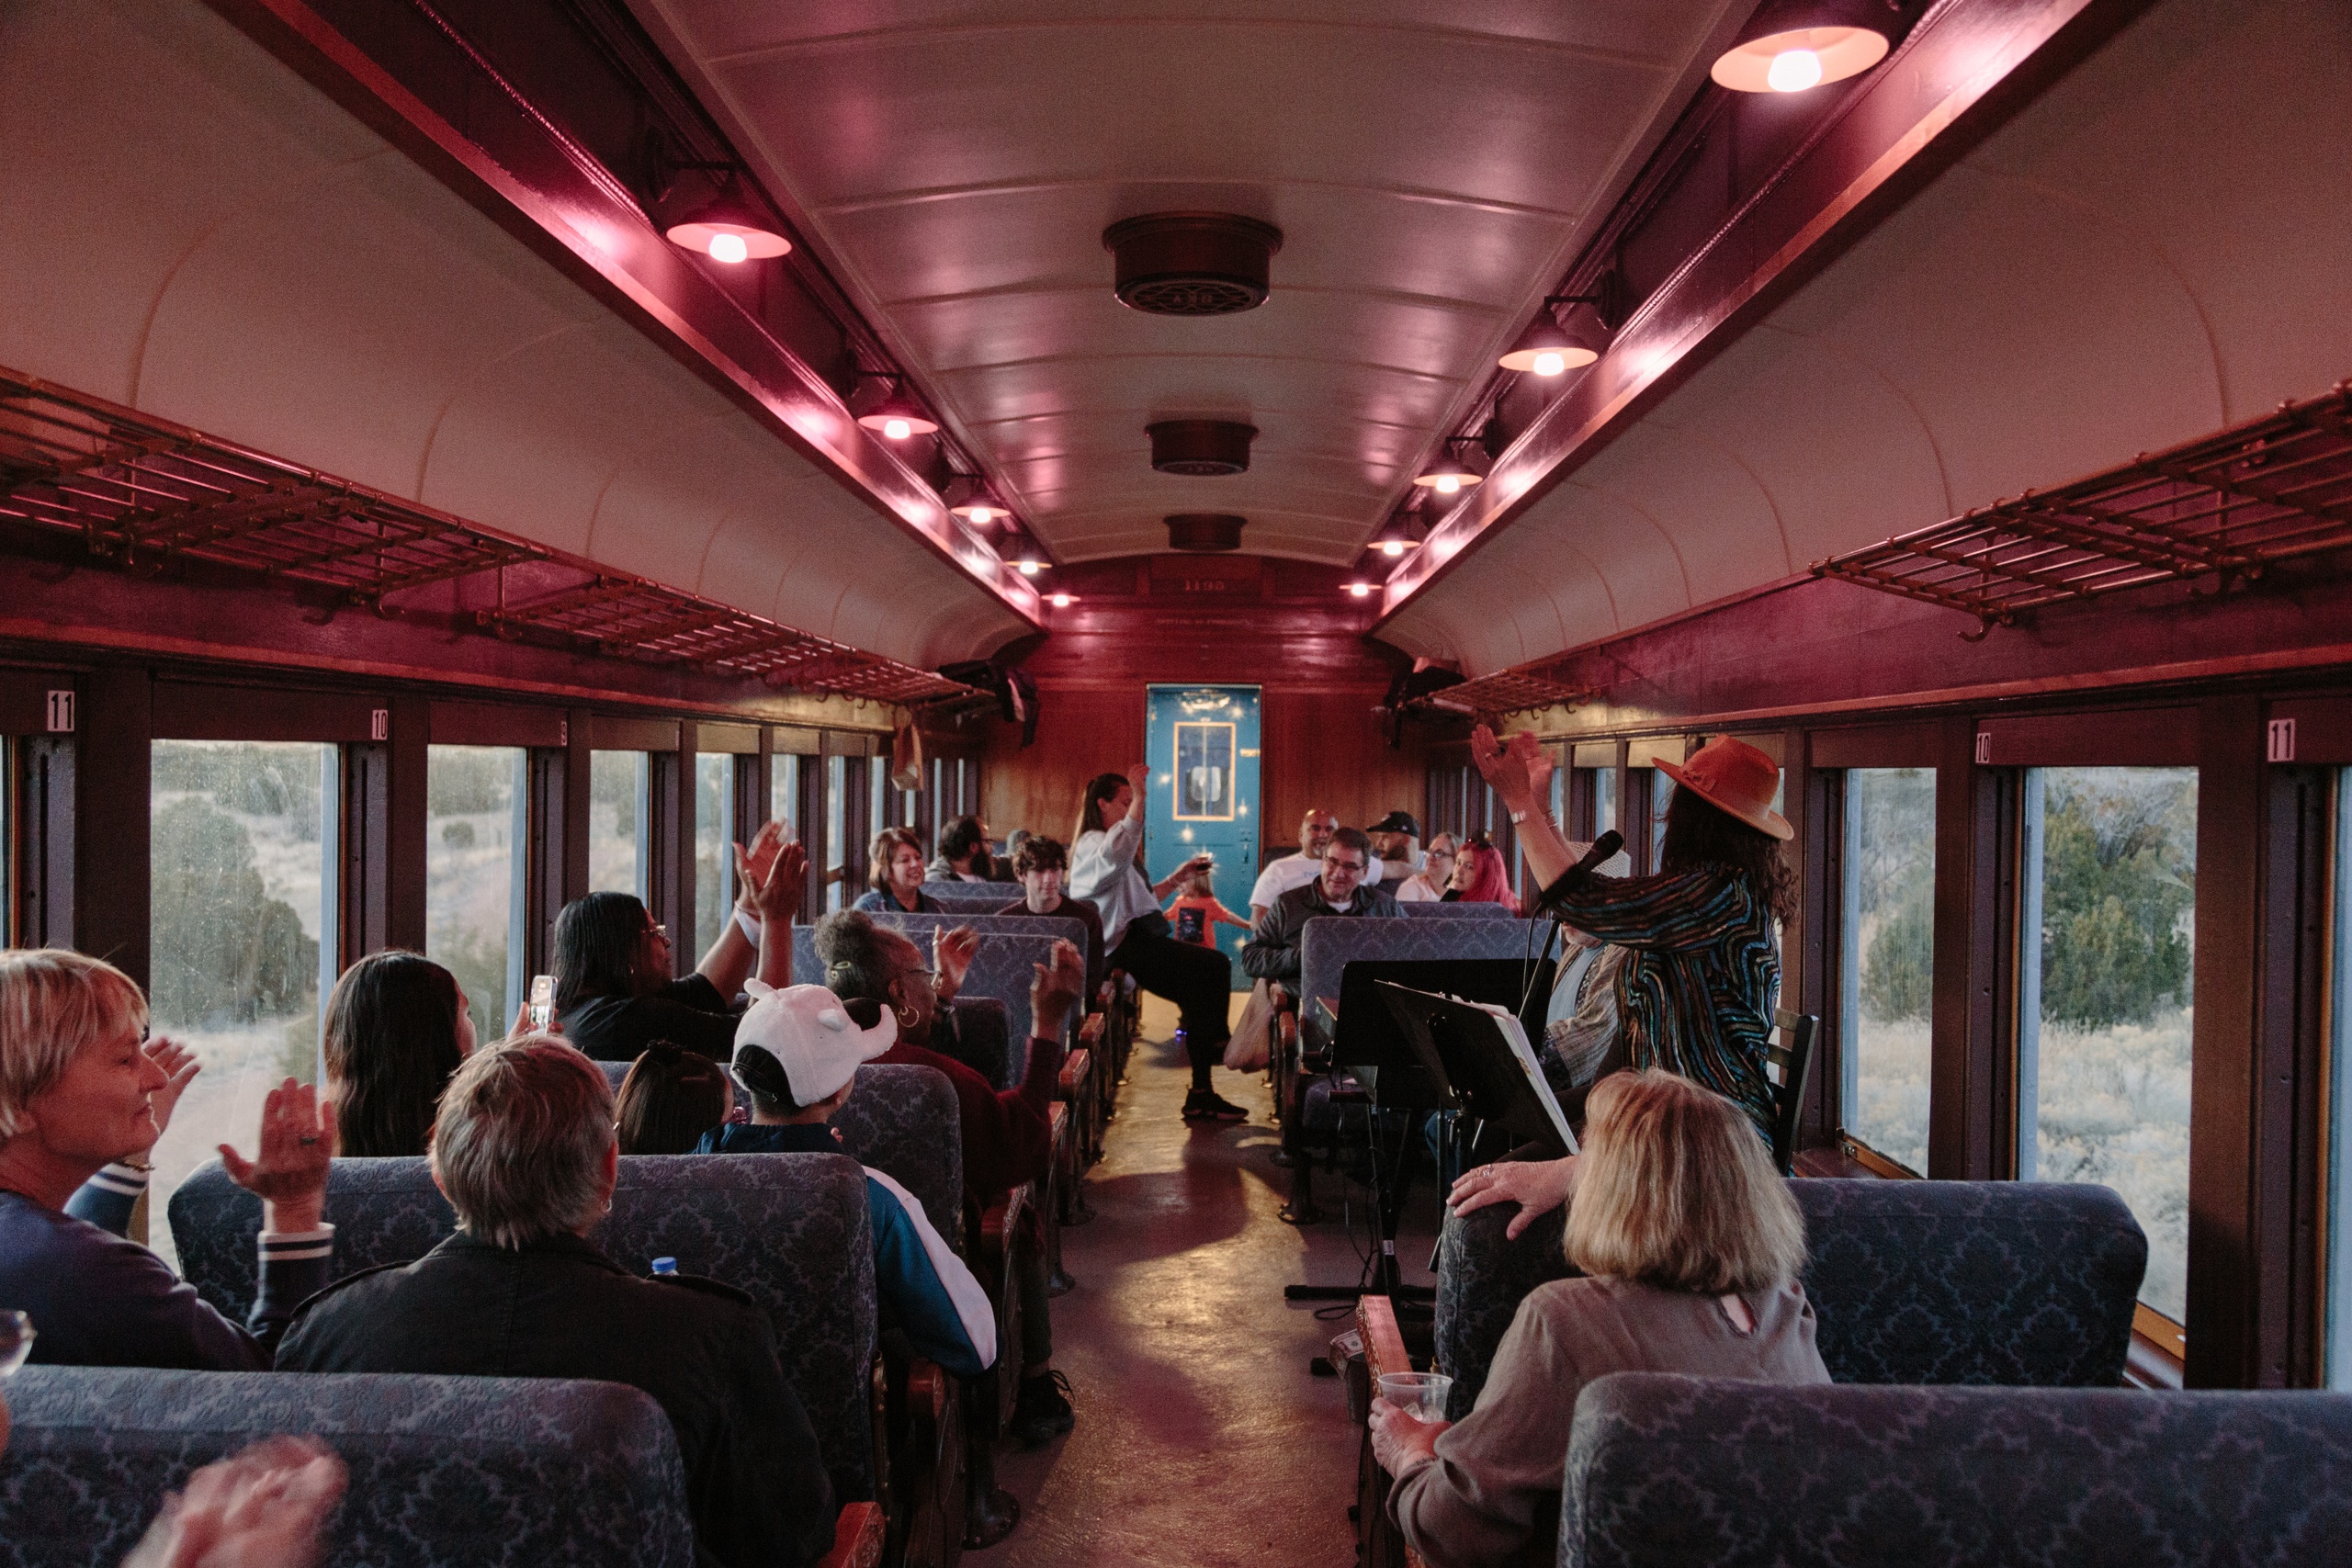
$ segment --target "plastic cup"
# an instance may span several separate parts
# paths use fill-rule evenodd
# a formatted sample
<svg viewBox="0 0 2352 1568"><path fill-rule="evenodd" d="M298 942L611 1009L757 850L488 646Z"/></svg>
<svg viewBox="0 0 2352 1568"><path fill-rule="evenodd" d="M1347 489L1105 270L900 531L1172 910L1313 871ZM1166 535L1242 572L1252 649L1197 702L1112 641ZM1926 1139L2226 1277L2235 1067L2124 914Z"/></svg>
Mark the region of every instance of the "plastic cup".
<svg viewBox="0 0 2352 1568"><path fill-rule="evenodd" d="M1449 1393L1453 1382L1450 1376L1435 1373L1409 1372L1382 1374L1378 1380L1379 1396L1404 1412L1424 1422L1444 1422Z"/></svg>

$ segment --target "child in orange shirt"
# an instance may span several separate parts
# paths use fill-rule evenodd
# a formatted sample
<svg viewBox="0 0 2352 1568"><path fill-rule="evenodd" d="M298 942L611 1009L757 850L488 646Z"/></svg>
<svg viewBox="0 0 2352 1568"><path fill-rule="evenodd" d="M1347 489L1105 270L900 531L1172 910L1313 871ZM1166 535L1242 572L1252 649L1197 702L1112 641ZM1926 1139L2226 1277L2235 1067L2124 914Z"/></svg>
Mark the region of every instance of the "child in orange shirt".
<svg viewBox="0 0 2352 1568"><path fill-rule="evenodd" d="M1182 885L1182 891L1165 911L1173 925L1175 939L1206 947L1215 947L1214 924L1227 923L1250 931L1252 922L1226 908L1214 895L1212 871L1204 869Z"/></svg>

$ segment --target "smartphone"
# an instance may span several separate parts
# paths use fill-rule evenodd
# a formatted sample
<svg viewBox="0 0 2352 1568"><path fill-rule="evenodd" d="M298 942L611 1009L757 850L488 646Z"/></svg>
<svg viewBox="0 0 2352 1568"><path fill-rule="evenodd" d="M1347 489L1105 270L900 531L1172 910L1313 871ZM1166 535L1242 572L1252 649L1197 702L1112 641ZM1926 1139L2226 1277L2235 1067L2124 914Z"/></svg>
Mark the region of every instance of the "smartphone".
<svg viewBox="0 0 2352 1568"><path fill-rule="evenodd" d="M551 1025L554 987L552 975L541 974L533 977L529 998L528 1013L529 1026L535 1031L545 1031Z"/></svg>

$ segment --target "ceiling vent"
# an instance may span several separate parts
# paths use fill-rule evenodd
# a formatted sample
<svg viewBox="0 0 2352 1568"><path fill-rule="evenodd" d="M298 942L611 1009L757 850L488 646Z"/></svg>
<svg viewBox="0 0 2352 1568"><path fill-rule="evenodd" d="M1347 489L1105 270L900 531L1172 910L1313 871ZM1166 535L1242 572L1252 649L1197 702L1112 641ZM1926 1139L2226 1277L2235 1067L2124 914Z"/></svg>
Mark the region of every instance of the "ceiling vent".
<svg viewBox="0 0 2352 1568"><path fill-rule="evenodd" d="M1165 518L1171 549L1193 552L1227 552L1238 549L1246 518L1238 515L1198 513L1170 514Z"/></svg>
<svg viewBox="0 0 2352 1568"><path fill-rule="evenodd" d="M1251 443L1258 433L1254 426L1236 422L1195 419L1157 422L1146 427L1152 447L1152 468L1163 473L1199 477L1228 476L1248 471Z"/></svg>
<svg viewBox="0 0 2352 1568"><path fill-rule="evenodd" d="M1111 225L1103 233L1103 244L1115 257L1115 294L1122 303L1143 312L1178 316L1212 316L1245 311L1262 304L1268 296L1270 257L1283 244L1282 231L1269 224L1234 215L1190 212L1143 215Z"/></svg>

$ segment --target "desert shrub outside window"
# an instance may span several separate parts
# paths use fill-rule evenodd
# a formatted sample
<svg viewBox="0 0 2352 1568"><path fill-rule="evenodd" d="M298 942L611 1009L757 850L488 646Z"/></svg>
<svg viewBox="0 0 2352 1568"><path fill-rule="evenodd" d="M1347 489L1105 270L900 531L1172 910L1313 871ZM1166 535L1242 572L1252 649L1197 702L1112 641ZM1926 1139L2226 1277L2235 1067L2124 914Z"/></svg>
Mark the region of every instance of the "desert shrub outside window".
<svg viewBox="0 0 2352 1568"><path fill-rule="evenodd" d="M503 1037L523 999L525 844L526 836L527 752L520 748L433 745L427 752L426 885L426 955L450 970L465 993L479 1040Z"/></svg>
<svg viewBox="0 0 2352 1568"><path fill-rule="evenodd" d="M1926 1174L1930 1060L1935 860L1935 772L1931 769L1850 769L1846 777L1840 1019L1841 1116L1845 1132L1870 1148L1917 1173Z"/></svg>
<svg viewBox="0 0 2352 1568"><path fill-rule="evenodd" d="M597 750L591 752L590 867L590 891L621 891L644 898L647 893L648 808L650 761L645 752Z"/></svg>
<svg viewBox="0 0 2352 1568"><path fill-rule="evenodd" d="M2018 1056L2018 1179L2104 1183L2121 1194L2147 1235L2151 1253L2141 1301L2178 1323L2185 1315L2198 779L2194 769L2068 767L2029 770L2025 775Z"/></svg>
<svg viewBox="0 0 2352 1568"><path fill-rule="evenodd" d="M692 949L695 961L718 940L736 894L730 826L733 813L735 758L728 753L697 753L695 765L695 926Z"/></svg>
<svg viewBox="0 0 2352 1568"><path fill-rule="evenodd" d="M317 1081L320 996L334 978L333 881L339 750L317 743L156 740L151 753L151 1007L153 1030L190 1048L203 1065L154 1152L150 1213L160 1217L176 1186L225 1141L251 1153L266 1094L286 1077ZM156 1250L176 1264L167 1225L154 1222L149 1231Z"/></svg>

